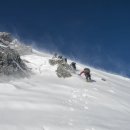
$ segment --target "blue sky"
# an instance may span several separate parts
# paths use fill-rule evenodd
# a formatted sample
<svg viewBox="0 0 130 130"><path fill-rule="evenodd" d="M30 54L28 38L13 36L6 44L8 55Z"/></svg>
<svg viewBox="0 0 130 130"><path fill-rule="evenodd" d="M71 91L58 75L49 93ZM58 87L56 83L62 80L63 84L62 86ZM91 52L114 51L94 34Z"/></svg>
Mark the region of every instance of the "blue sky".
<svg viewBox="0 0 130 130"><path fill-rule="evenodd" d="M55 51L57 50L69 57L74 58L82 62L105 70L124 75L130 77L130 59L129 61L130 53L130 1L121 0L108 0L110 1L102 0L85 0L75 1L71 0L67 1L61 0L57 1L57 0L23 0L6 0L0 2L0 31L8 31L19 36L23 41L28 42L35 41L38 47L41 48L47 49L50 51Z"/></svg>

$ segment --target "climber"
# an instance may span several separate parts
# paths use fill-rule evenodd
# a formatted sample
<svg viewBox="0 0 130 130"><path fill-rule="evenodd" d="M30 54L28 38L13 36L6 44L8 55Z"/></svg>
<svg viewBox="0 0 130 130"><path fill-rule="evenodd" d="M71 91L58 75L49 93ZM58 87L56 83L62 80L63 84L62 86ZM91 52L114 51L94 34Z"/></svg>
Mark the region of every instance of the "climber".
<svg viewBox="0 0 130 130"><path fill-rule="evenodd" d="M73 62L69 65L71 66L73 70L76 70L76 64L77 63Z"/></svg>
<svg viewBox="0 0 130 130"><path fill-rule="evenodd" d="M67 63L67 58L64 58L64 62Z"/></svg>
<svg viewBox="0 0 130 130"><path fill-rule="evenodd" d="M91 77L90 70L89 68L84 68L84 70L78 75L82 75L83 72L85 76L87 81L91 81Z"/></svg>

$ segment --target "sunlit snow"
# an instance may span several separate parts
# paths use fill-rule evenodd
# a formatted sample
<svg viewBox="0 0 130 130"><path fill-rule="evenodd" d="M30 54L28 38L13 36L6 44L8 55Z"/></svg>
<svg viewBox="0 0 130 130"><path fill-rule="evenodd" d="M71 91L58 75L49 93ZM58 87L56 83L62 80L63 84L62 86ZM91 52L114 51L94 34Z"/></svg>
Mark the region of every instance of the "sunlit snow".
<svg viewBox="0 0 130 130"><path fill-rule="evenodd" d="M91 68L92 78L95 82L89 83L85 82L85 77L83 76L81 77L75 74L70 78L57 78L55 71L57 66L52 66L48 63L48 59L52 57L51 55L34 51L34 54L22 56L22 59L29 62L26 63L33 73L30 77L22 79L18 79L10 78L5 77L0 80L0 130L130 130L130 79L123 77L111 74L98 70ZM77 63L79 72L84 68L84 65ZM105 81L100 79L105 79Z"/></svg>

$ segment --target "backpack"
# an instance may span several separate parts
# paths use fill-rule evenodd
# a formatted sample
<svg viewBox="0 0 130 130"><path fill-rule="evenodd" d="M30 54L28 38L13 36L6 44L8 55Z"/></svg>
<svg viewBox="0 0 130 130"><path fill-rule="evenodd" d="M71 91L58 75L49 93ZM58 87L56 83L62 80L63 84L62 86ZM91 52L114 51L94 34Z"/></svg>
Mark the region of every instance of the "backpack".
<svg viewBox="0 0 130 130"><path fill-rule="evenodd" d="M90 69L88 68L84 68L84 70L86 73L90 73Z"/></svg>

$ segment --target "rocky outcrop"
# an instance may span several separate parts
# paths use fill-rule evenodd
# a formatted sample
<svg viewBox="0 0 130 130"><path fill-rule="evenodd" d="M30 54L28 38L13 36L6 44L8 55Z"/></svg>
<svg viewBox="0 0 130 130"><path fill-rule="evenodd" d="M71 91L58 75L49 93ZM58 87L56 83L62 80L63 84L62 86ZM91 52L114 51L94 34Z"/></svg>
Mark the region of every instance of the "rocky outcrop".
<svg viewBox="0 0 130 130"><path fill-rule="evenodd" d="M20 55L16 48L15 47L13 43L13 38L10 33L2 32L0 32L0 74L10 75L19 74L17 75L22 75L26 76L29 71L26 65L20 57ZM17 47L18 45L20 50L21 50L24 48L20 48L20 47L18 44ZM14 46L14 48L11 47ZM14 44L16 45L16 43Z"/></svg>
<svg viewBox="0 0 130 130"><path fill-rule="evenodd" d="M52 57L52 59L49 59L49 61L50 65L54 65L52 66L57 65L56 73L59 78L66 78L71 77L73 72L74 72L73 68L63 59L65 58Z"/></svg>
<svg viewBox="0 0 130 130"><path fill-rule="evenodd" d="M63 77L64 78L71 77L72 76L70 70L70 66L67 64L59 64L57 68L56 73L59 78Z"/></svg>
<svg viewBox="0 0 130 130"><path fill-rule="evenodd" d="M4 32L0 32L0 42L5 45L9 46L9 45L13 40L13 38L12 38L10 33Z"/></svg>
<svg viewBox="0 0 130 130"><path fill-rule="evenodd" d="M4 32L0 32L0 46L6 47L10 47L10 48L15 50L21 55L31 54L32 52L32 47L30 46L28 46L23 43L21 45L21 41L20 43L19 40L13 37L10 33Z"/></svg>

